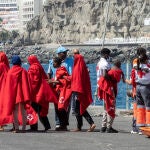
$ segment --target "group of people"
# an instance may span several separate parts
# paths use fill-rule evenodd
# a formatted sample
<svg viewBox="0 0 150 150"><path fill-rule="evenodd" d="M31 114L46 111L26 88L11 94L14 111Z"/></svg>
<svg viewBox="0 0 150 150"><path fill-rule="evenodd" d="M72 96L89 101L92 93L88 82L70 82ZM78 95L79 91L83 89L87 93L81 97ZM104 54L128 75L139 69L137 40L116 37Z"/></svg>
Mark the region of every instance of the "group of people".
<svg viewBox="0 0 150 150"><path fill-rule="evenodd" d="M30 125L29 131L38 131L38 118L43 125L45 131L52 129L48 118L49 103L54 103L55 109L55 114L56 126L55 130L60 131L68 131L67 127L69 124L69 116L70 110L72 105L73 110L77 120L77 128L71 131L81 131L83 123L82 117L84 117L88 122L90 126L87 131L89 132L93 131L96 126L92 118L86 109L92 102L91 87L89 73L83 58L80 54L78 50L74 50L74 57L72 58L67 57L67 52L69 50L61 46L56 50L57 56L50 60L49 67L47 74L45 72L36 55L30 55L27 59L29 66L28 70L25 70L21 65L21 58L17 55L12 56L11 62L12 66L10 69L9 64L6 54L2 50L0 53L0 107L0 130L4 130L4 126L8 124L12 124L12 128L11 131L15 133L26 132L26 125Z"/></svg>
<svg viewBox="0 0 150 150"><path fill-rule="evenodd" d="M83 124L83 122L82 117L86 117L85 118L90 125L90 127L87 132L89 132L93 131L96 126L92 118L86 109L92 102L91 86L90 81L89 73L83 57L79 52L77 49L73 50L74 57L67 57L67 53L68 49L65 49L67 48L60 46L56 51L56 52L58 56L51 60L50 61L48 71L48 78L49 78L48 82L54 86L56 86L56 90L59 95L58 101L58 105L55 105L55 116L56 126L55 130L59 131L62 130L67 130L67 125L69 125L69 116L70 110L71 108L73 113L76 117L77 123L77 128L73 129L74 132L81 131ZM57 84L57 83L61 83L62 84ZM87 85L86 87L84 86Z"/></svg>
<svg viewBox="0 0 150 150"><path fill-rule="evenodd" d="M103 99L104 101L104 109L105 111L103 115L102 125L101 132L115 133L119 132L113 128L112 127L113 122L115 117L115 106L116 102L115 99L117 95L117 83L120 81L121 77L124 83L132 85L132 90L127 92L128 96L132 97L133 101L133 118L132 125L133 129L130 133L135 133L142 134L141 127L149 127L150 125L150 61L146 53L146 49L140 47L138 48L137 49L137 56L133 61L133 65L130 76L130 79L125 79L123 72L121 69L121 62L118 60L114 61L114 66L111 68L109 60L110 52L111 52L109 49L105 48L101 50L101 56L100 60L97 65L97 79L98 87L97 92L99 99Z"/></svg>
<svg viewBox="0 0 150 150"><path fill-rule="evenodd" d="M17 55L12 56L12 67L10 68L6 54L4 52L0 52L0 79L1 77L0 84L1 85L0 92L0 120L1 130L4 130L3 126L7 124L11 124L13 125L12 132L16 133L21 132L25 132L26 130L26 124L31 125L31 130L33 126L33 129L37 128L37 124L38 120L37 114L39 114L39 118L40 120L43 124L46 130L50 129L50 126L49 121L47 117L49 106L49 102L52 102L57 103L57 98L52 88L48 85L46 80L47 76L43 68L39 62L36 56L32 55L28 57L28 61L30 65L30 66L27 72L21 65L21 60L19 56ZM20 125L22 125L22 129L18 129Z"/></svg>
<svg viewBox="0 0 150 150"><path fill-rule="evenodd" d="M56 51L57 56L53 58L49 61L49 67L46 74L36 55L30 55L27 59L29 66L28 70L25 70L21 65L21 58L17 55L12 56L11 62L12 66L11 69L6 55L2 50L0 53L0 130L4 130L4 125L8 124L12 124L12 128L11 131L15 133L22 132L26 132L26 125L30 125L29 131L38 131L38 118L43 125L45 131L52 129L48 117L49 103L54 103L55 113L56 131L68 131L70 109L75 116L77 121L77 127L70 131L77 132L82 131L83 121L83 116L89 124L88 132L93 132L96 126L87 109L92 102L91 86L89 72L83 57L77 49L73 50L73 57L67 57L67 51L69 50L64 47L60 46ZM150 84L150 63L145 49L141 47L137 49L137 58L134 59L130 79L125 79L123 71L121 69L121 64L120 60L114 61L112 68L109 60L111 51L107 48L103 48L101 51L101 58L96 67L97 77L97 94L99 99L104 101L104 112L100 132L114 133L118 133L118 131L112 127L115 117L117 86L121 79L124 83L131 84L133 88L130 94L134 100L133 130L132 133L140 133L140 127L146 126L150 126L150 92L149 88ZM21 124L22 130L20 127Z"/></svg>

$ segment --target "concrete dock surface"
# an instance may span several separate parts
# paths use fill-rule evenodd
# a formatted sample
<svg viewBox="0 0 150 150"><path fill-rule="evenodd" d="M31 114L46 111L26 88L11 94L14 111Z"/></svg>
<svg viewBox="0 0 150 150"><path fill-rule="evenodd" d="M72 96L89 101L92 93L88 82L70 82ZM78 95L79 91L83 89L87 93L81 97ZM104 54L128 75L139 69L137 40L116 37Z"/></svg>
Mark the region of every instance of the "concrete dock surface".
<svg viewBox="0 0 150 150"><path fill-rule="evenodd" d="M12 128L12 124L5 127L5 131L4 132L0 132L0 150L145 150L149 149L150 145L150 138L146 137L145 135L131 134L130 132L132 128L131 125L132 115L128 115L125 111L125 113L120 113L119 115L119 110L117 110L118 115L115 119L113 127L119 131L119 133L102 133L98 132L100 131L102 116L97 114L101 112L102 108L93 106L88 109L90 114L92 115L96 125L94 132L87 132L87 129L89 129L89 125L84 118L83 123L83 128L82 132L60 131L55 131L54 109L50 108L48 116L50 121L50 122L52 129L46 132L43 132L44 129L40 122L39 125L39 131L37 132L15 133L13 133L8 130ZM70 112L70 125L68 126L68 130L76 128L76 121L75 116L73 116ZM29 129L29 126L27 126L27 129ZM120 112L122 111L121 109Z"/></svg>

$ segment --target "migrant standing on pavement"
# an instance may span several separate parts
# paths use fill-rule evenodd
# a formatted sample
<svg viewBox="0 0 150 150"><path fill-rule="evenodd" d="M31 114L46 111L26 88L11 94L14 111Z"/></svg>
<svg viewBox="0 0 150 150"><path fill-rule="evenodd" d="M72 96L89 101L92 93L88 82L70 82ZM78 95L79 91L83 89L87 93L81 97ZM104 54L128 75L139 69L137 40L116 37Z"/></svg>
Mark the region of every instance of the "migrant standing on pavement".
<svg viewBox="0 0 150 150"><path fill-rule="evenodd" d="M0 116L2 116L3 109L2 111L3 107L3 102L4 100L2 98L4 88L6 80L8 69L9 71L9 64L8 59L6 55L2 50L0 53ZM3 131L4 130L3 126L0 126L0 131Z"/></svg>
<svg viewBox="0 0 150 150"><path fill-rule="evenodd" d="M12 123L14 124L14 133L23 132L25 132L27 120L27 113L25 109L26 104L30 104L30 101L31 97L29 84L27 71L21 67L21 60L19 56L18 55L14 55L12 58L12 64L13 64L12 68L8 71L6 79L6 83L4 89L3 97L5 109L4 118L5 124ZM19 124L21 123L22 125L22 130L19 130ZM20 113L21 115L21 122L20 123L19 115Z"/></svg>
<svg viewBox="0 0 150 150"><path fill-rule="evenodd" d="M117 85L120 82L121 78L124 83L125 81L124 74L122 70L121 69L121 64L120 60L116 60L115 62L114 60L114 66L107 72L109 79L104 77L105 76L101 76L98 82L98 95L99 99L105 100L104 101L104 107L106 112L105 112L106 114L103 115L105 115L107 114L107 118L109 116L110 119L112 119L111 122L112 120L111 124L109 121L107 124L107 120L106 116L103 118L103 122L101 132L105 132L105 129L107 133L117 133L118 131L112 128L112 124L114 120L115 116L116 101L116 97L118 92Z"/></svg>
<svg viewBox="0 0 150 150"><path fill-rule="evenodd" d="M72 95L71 106L72 111L72 115L75 115L75 107L76 103L75 98L75 93L73 91ZM80 53L78 49L73 49L73 55L77 54L81 54Z"/></svg>
<svg viewBox="0 0 150 150"><path fill-rule="evenodd" d="M35 111L38 113L39 117L39 118L45 129L45 131L49 130L51 127L47 116L48 114L49 106L49 102L57 103L57 98L53 90L47 82L46 80L48 79L46 74L42 66L35 55L31 55L28 57L28 61L30 66L28 70L29 79L31 87L32 99L32 104L31 104ZM37 123L30 126L32 128L29 130L33 131L37 131L38 129L38 123Z"/></svg>
<svg viewBox="0 0 150 150"><path fill-rule="evenodd" d="M111 68L110 61L109 63L109 58L111 51L107 48L103 48L101 51L101 57L99 62L98 62L96 70L97 70L97 82L99 82L99 80L105 79L103 80L108 80L109 82L110 78L110 75L109 77L108 72ZM106 131L109 132L113 133L113 132L117 133L118 131L112 128L113 121L115 116L115 113L114 108L111 108L110 110L106 110L106 106L105 101L110 101L109 99L105 99L104 102L104 110L102 122L102 126L100 130L101 133L102 131L102 133ZM102 90L99 88L102 86L98 85L98 91ZM112 97L111 102L116 98ZM110 95L109 97L105 97L107 98L111 98ZM109 91L111 95L111 93L113 91ZM104 95L106 92L107 91L104 91ZM99 95L101 94L99 91ZM102 89L103 91L103 86ZM103 78L101 79L99 78ZM109 113L107 112L109 111Z"/></svg>
<svg viewBox="0 0 150 150"><path fill-rule="evenodd" d="M56 51L56 53L58 56L62 61L61 66L64 66L67 70L70 76L72 73L72 69L74 60L72 59L74 58L68 57L67 56L68 49L64 48L66 47L60 46ZM53 60L52 58L49 62L49 67L47 72L48 74L48 78L50 79L54 79L55 77L56 72L56 68L54 68L53 64ZM54 129L59 130L60 126L60 122L58 117L56 113L55 114L55 116L56 128ZM70 108L69 106L67 114L68 116L68 121L69 119ZM55 113L57 111L57 107L55 107ZM48 81L51 82L51 80Z"/></svg>
<svg viewBox="0 0 150 150"><path fill-rule="evenodd" d="M72 101L71 99L72 105L71 104L72 108L72 114L75 115L75 109L76 103L75 96L76 98L75 94L76 95L73 91L72 96ZM73 49L73 55L80 54L80 53L79 49ZM89 73L90 73L90 71L88 67L86 66Z"/></svg>
<svg viewBox="0 0 150 150"><path fill-rule="evenodd" d="M52 81L53 85L54 86L59 98L58 99L58 105L55 105L56 109L56 112L60 121L60 125L59 129L56 130L61 131L67 131L67 125L69 125L68 118L67 114L70 103L71 93L72 93L71 88L71 77L68 72L64 66L61 66L62 61L59 57L55 57L54 59L53 57L53 65L55 69L56 67L56 72L54 81Z"/></svg>
<svg viewBox="0 0 150 150"><path fill-rule="evenodd" d="M74 57L74 63L72 75L71 85L71 89L75 96L75 114L77 122L77 128L73 130L72 131L76 132L81 131L83 124L83 117L85 118L90 125L90 128L86 131L91 132L95 129L96 125L95 125L93 120L92 118L86 109L88 108L88 107L92 102L91 87L89 73L86 66L83 56L82 56L79 54L75 54Z"/></svg>

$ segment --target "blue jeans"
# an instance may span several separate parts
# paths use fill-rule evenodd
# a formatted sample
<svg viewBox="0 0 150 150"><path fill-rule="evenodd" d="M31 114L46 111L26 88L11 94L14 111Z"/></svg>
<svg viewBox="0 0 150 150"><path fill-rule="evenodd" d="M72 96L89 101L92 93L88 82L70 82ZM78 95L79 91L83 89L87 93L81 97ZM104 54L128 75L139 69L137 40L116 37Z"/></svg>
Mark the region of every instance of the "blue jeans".
<svg viewBox="0 0 150 150"><path fill-rule="evenodd" d="M60 125L60 121L57 114L57 106L55 105L54 104L55 108L55 121L56 125Z"/></svg>
<svg viewBox="0 0 150 150"><path fill-rule="evenodd" d="M72 113L75 113L75 108L76 104L75 97L75 93L73 91L71 98L71 105Z"/></svg>

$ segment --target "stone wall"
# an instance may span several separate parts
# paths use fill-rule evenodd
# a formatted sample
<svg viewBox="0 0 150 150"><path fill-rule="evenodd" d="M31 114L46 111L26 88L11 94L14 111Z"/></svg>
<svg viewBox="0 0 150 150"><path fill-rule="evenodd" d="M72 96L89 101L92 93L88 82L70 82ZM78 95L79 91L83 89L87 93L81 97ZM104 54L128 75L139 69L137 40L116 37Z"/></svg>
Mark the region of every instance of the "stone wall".
<svg viewBox="0 0 150 150"><path fill-rule="evenodd" d="M90 39L101 38L103 37L105 26L107 10L108 5L107 0L46 0L43 10L43 14L32 19L27 25L26 31L23 36L25 42L29 44L34 43L61 43L59 44L66 43L81 43ZM106 24L106 38L110 38L121 37L125 38L129 37L133 37L146 36L147 33L144 32L144 18L150 17L150 1L146 0L110 0L107 23Z"/></svg>

